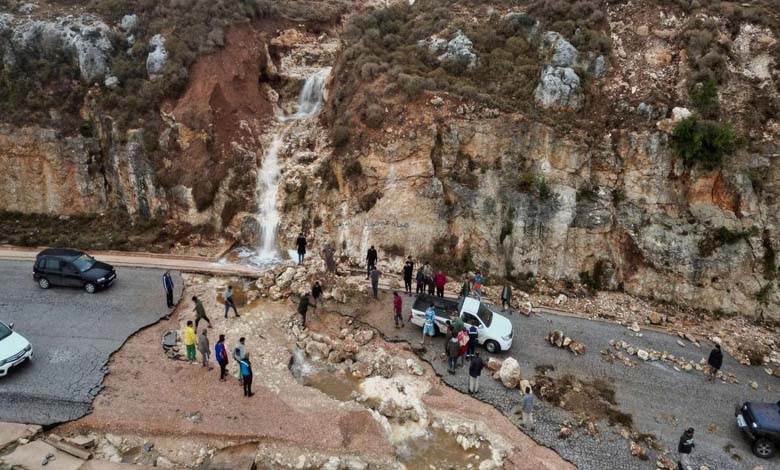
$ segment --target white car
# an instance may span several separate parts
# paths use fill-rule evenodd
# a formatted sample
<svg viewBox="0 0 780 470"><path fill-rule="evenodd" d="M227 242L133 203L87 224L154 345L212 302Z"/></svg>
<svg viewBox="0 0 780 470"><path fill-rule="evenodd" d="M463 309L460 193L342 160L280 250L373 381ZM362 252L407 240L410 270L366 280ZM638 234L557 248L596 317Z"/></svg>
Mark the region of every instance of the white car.
<svg viewBox="0 0 780 470"><path fill-rule="evenodd" d="M19 365L33 356L33 349L31 343L21 335L13 331L13 323L7 324L0 322L0 377L5 376L12 367Z"/></svg>
<svg viewBox="0 0 780 470"><path fill-rule="evenodd" d="M458 300L452 300L423 294L418 296L411 310L411 323L423 327L425 320L425 311L432 306L436 314L434 326L435 335L446 332L448 328L446 324L452 312L457 312L467 325L474 324L478 327L478 343L484 346L487 351L492 354L510 349L513 342L513 325L506 317L494 312L479 300L471 297L462 298Z"/></svg>

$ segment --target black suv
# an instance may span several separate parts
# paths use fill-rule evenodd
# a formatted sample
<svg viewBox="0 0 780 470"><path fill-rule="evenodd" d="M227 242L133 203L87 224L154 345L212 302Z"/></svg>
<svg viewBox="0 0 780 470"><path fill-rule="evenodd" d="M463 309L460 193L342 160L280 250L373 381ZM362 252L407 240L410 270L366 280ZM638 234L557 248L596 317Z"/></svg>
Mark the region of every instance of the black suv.
<svg viewBox="0 0 780 470"><path fill-rule="evenodd" d="M737 408L735 412L738 426L743 433L751 440L753 453L760 458L771 458L776 452L778 445L780 445L780 400L776 403L769 403L747 402Z"/></svg>
<svg viewBox="0 0 780 470"><path fill-rule="evenodd" d="M115 280L117 274L111 265L96 260L87 254L76 250L64 249L45 249L37 255L33 271L33 277L38 283L41 288L46 289L52 286L67 286L82 287L89 293L93 293L97 290L107 287Z"/></svg>

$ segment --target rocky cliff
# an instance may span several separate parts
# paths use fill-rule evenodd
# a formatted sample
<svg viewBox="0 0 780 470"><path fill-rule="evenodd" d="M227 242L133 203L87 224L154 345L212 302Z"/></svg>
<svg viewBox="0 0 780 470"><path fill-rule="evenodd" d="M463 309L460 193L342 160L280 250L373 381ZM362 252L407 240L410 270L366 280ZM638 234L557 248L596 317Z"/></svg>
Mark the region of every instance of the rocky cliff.
<svg viewBox="0 0 780 470"><path fill-rule="evenodd" d="M777 138L780 134L778 14L767 1L745 6L724 2L507 1L421 0L414 2L280 2L282 11L257 2L242 20L211 9L213 31L198 31L199 41L160 28L167 1L156 11L134 10L67 19L66 12L11 6L0 22L4 59L3 93L28 112L4 117L0 131L1 209L53 214L90 213L118 207L135 217L208 226L252 246L258 237L257 170L273 136L286 126L279 158L282 168L277 205L281 212L280 243L288 247L299 230L309 231L315 249L327 242L357 260L372 243L385 256L429 257L452 271L480 268L494 278L524 280L539 276L577 281L599 289L622 289L632 294L719 311L778 318L777 268L779 179ZM319 119L279 124L272 116L290 112L307 73L332 65L325 110ZM59 82L39 80L37 101L13 92L20 57L50 57L53 49L65 57ZM57 104L64 78L80 95ZM335 5L321 21L302 16L326 5ZM72 33L50 33L65 23ZM176 22L177 31L194 31Z"/></svg>

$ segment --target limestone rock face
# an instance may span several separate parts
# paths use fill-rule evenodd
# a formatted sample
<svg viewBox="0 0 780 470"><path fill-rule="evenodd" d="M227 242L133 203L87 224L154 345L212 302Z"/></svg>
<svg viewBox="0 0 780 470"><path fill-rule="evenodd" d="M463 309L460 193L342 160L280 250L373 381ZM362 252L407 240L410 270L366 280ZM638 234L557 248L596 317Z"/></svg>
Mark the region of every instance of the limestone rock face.
<svg viewBox="0 0 780 470"><path fill-rule="evenodd" d="M70 55L78 61L81 78L85 81L91 83L105 75L109 69L110 56L113 48L110 37L111 30L104 22L90 15L60 17L55 20L38 20L23 18L17 18L9 14L2 14L0 18L0 35L8 35L10 46L1 50L4 63L11 64L21 58L16 54L24 54L25 50L34 49L53 56L63 53Z"/></svg>
<svg viewBox="0 0 780 470"><path fill-rule="evenodd" d="M542 71L540 82L536 89L534 96L537 106L547 109L568 110L575 111L580 109L583 103L584 97L580 79L571 67L547 66Z"/></svg>
<svg viewBox="0 0 780 470"><path fill-rule="evenodd" d="M156 34L150 41L150 46L152 46L153 50L149 52L146 63L147 73L151 76L162 74L167 61L168 55L167 49L165 47L165 39L161 34Z"/></svg>

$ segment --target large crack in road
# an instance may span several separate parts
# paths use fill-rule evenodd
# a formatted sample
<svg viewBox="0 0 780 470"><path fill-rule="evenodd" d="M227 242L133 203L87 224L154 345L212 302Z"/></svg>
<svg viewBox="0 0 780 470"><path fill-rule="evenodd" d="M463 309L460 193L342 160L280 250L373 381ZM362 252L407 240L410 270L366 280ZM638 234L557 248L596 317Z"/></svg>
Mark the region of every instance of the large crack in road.
<svg viewBox="0 0 780 470"><path fill-rule="evenodd" d="M31 277L31 263L24 261L0 261L0 320L15 323L15 329L32 343L34 348L34 359L14 369L5 377L0 378L0 421L6 421L50 425L76 419L90 412L93 400L101 386L111 355L122 347L126 340L138 331L155 323L169 314L161 285L162 270L118 267L116 283L108 289L91 295L81 289L63 288L40 289ZM182 290L182 279L178 273L172 273L176 286L175 299L180 298Z"/></svg>

